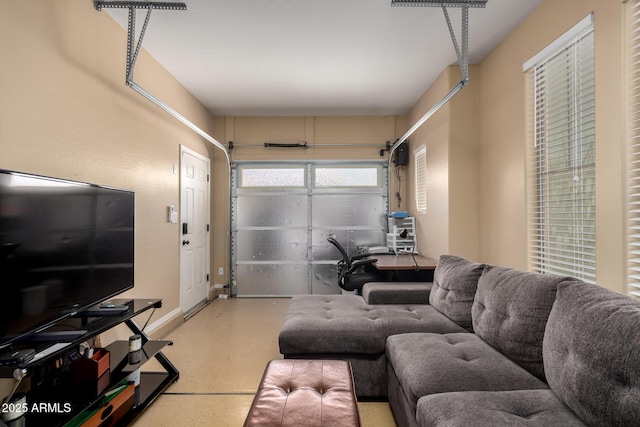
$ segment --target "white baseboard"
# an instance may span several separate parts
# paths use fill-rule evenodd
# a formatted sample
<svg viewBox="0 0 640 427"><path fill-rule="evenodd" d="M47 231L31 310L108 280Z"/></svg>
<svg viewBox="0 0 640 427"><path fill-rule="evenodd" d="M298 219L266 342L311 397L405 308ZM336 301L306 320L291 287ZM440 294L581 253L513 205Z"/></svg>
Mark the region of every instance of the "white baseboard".
<svg viewBox="0 0 640 427"><path fill-rule="evenodd" d="M145 332L149 335L154 335L155 332L160 332L160 335L163 335L167 332L173 329L178 325L184 321L184 315L180 308L178 307L155 321L151 323L145 328Z"/></svg>

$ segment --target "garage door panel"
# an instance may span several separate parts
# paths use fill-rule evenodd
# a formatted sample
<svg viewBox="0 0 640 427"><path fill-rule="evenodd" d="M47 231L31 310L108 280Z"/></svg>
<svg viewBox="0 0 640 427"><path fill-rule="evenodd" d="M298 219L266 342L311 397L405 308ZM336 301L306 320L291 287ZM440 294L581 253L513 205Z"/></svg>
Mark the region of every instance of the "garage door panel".
<svg viewBox="0 0 640 427"><path fill-rule="evenodd" d="M380 164L371 163L319 162L286 163L244 162L233 167L232 182L231 238L232 244L232 294L239 296L287 296L310 293L319 294L338 294L342 292L337 283L337 261L341 258L338 250L326 240L330 236L335 237L353 257L358 253L358 246L385 244L387 192L386 168ZM294 170L299 176L297 182L290 182L287 173ZM238 179L238 170L245 174ZM360 172L366 175L360 178Z"/></svg>
<svg viewBox="0 0 640 427"><path fill-rule="evenodd" d="M286 296L309 293L308 284L308 265L275 264L237 264L237 280L242 283L242 296Z"/></svg>
<svg viewBox="0 0 640 427"><path fill-rule="evenodd" d="M237 253L237 261L278 261L283 260L304 261L307 257L307 229L293 230L237 230L237 237L238 246L243 249Z"/></svg>
<svg viewBox="0 0 640 427"><path fill-rule="evenodd" d="M378 225L383 228L386 211L382 199L380 195L372 194L334 195L317 195L313 197L312 214L313 221L312 226L317 227L337 226L346 227L357 227L365 225L372 226Z"/></svg>
<svg viewBox="0 0 640 427"><path fill-rule="evenodd" d="M312 267L312 294L338 294L342 292L337 282L337 267L333 264L314 264Z"/></svg>
<svg viewBox="0 0 640 427"><path fill-rule="evenodd" d="M322 261L333 260L337 261L341 257L336 247L331 244L327 241L328 237L333 237L344 246L344 242L348 241L349 231L347 230L325 229L316 229L312 231L312 259Z"/></svg>
<svg viewBox="0 0 640 427"><path fill-rule="evenodd" d="M380 228L381 229L370 229L350 230L348 234L348 252L351 257L358 253L358 247L363 246L377 246L385 244L385 234L384 229Z"/></svg>
<svg viewBox="0 0 640 427"><path fill-rule="evenodd" d="M236 214L238 227L306 227L307 223L308 198L306 194L280 195L258 194L253 193L247 194L237 195L237 212Z"/></svg>
<svg viewBox="0 0 640 427"><path fill-rule="evenodd" d="M354 256L358 254L358 247L363 246L377 246L385 243L385 232L383 228L377 229L365 229L351 230L329 229L316 229L312 231L312 259L321 261L330 260L339 260L341 256L338 250L331 244L327 240L328 237L333 237L346 249L349 256Z"/></svg>

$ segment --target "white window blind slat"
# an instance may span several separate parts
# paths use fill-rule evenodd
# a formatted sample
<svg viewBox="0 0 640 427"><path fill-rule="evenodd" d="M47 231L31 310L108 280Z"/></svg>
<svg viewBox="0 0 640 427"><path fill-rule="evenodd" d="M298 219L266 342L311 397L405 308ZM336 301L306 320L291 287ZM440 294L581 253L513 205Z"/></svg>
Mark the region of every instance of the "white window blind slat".
<svg viewBox="0 0 640 427"><path fill-rule="evenodd" d="M630 295L640 298L640 0L631 0L625 6L626 19L625 24L625 56L626 60L625 69L626 92L627 99L626 103L627 165L627 218L628 222L627 241L627 264L628 268L627 279L628 286L627 290Z"/></svg>
<svg viewBox="0 0 640 427"><path fill-rule="evenodd" d="M529 215L530 267L537 272L575 276L588 282L595 282L596 273L595 254L596 223L595 202L595 70L593 19L584 19L584 23L589 22L578 31L570 30L571 37L562 36L563 42L554 50L547 50L545 55L537 55L535 64L528 63L532 90L534 144L529 157Z"/></svg>
<svg viewBox="0 0 640 427"><path fill-rule="evenodd" d="M416 208L418 212L423 213L427 211L427 171L426 150L426 146L423 145L414 151L415 163L416 164L415 171L415 188Z"/></svg>

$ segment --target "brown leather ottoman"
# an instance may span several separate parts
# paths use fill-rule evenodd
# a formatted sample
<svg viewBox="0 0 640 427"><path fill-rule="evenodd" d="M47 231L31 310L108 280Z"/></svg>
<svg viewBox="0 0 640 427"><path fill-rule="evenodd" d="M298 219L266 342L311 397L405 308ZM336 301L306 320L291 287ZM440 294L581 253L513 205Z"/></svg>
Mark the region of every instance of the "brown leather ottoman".
<svg viewBox="0 0 640 427"><path fill-rule="evenodd" d="M267 366L250 410L243 426L322 427L360 427L360 422L351 369L349 362L338 360L272 360Z"/></svg>

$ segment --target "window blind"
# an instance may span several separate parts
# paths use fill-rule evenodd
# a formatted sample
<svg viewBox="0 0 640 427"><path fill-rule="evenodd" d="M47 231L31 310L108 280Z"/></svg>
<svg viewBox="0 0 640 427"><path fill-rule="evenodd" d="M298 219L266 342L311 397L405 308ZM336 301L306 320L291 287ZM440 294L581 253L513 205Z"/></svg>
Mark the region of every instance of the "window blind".
<svg viewBox="0 0 640 427"><path fill-rule="evenodd" d="M596 241L595 180L595 71L593 23L569 38L565 44L547 55L532 66L528 72L533 93L533 148L530 152L529 177L529 203L530 265L533 271L573 276L594 284L596 275L595 245Z"/></svg>
<svg viewBox="0 0 640 427"><path fill-rule="evenodd" d="M418 212L424 213L427 209L427 191L426 150L426 146L423 145L414 151L415 163L415 192L416 208Z"/></svg>
<svg viewBox="0 0 640 427"><path fill-rule="evenodd" d="M626 42L625 49L626 67L625 71L626 91L627 102L626 107L627 163L627 193L628 207L627 211L628 229L628 246L627 255L628 277L628 293L640 298L640 0L631 0L625 6L626 20L625 24Z"/></svg>

